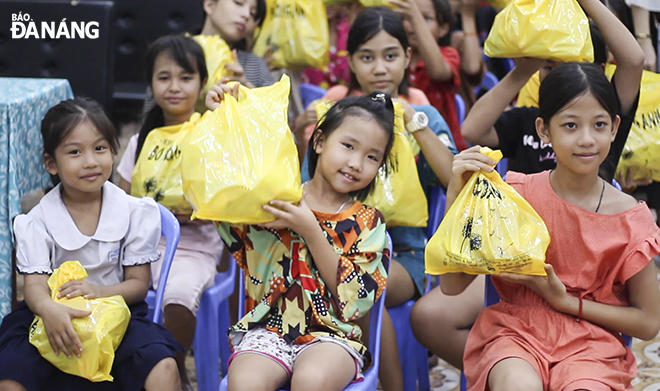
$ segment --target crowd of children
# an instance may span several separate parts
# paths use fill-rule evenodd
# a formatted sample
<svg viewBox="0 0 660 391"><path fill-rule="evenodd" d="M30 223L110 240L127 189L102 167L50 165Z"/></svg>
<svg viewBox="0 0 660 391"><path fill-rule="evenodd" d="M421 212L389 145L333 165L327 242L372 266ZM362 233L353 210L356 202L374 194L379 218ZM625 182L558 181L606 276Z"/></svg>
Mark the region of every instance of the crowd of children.
<svg viewBox="0 0 660 391"><path fill-rule="evenodd" d="M590 19L595 58L594 63L566 63L523 56L495 87L476 99L482 77L495 62L485 62L480 41L490 28L482 21L492 7L475 0L388 0L389 6L361 7L356 0L327 5L331 61L326 69L306 69L301 79L327 89L321 100L334 103L320 119L314 102L289 122L302 168L303 198L297 205L274 199L262 208L276 219L260 226L191 219L189 211L172 210L181 225L181 236L166 286L163 302L164 326L147 319L146 290L158 287L165 245L160 236L160 213L153 199L131 197L132 175L138 161L148 158L142 149L152 130L198 120L200 111L217 109L229 95L239 99L238 90L227 83L235 81L250 89L273 84L268 62L250 51L255 35L268 13L266 0L203 0L204 22L197 34L220 37L231 47L233 59L226 66L228 77L206 87L210 74L202 47L191 36L163 36L150 44L146 54L147 93L140 132L130 138L112 185L113 158L118 149L117 132L98 104L83 97L65 101L50 109L42 122L44 164L55 185L32 211L14 218L17 271L25 276L25 300L0 325L0 390L191 390L184 361L195 335L196 315L203 292L213 284L221 260L236 262L245 275L245 311L227 332L233 351L228 364L228 390L341 389L361 379L373 359L365 334L369 327L367 315L379 298L384 295L379 381L384 391L403 391L403 376L394 325L387 309L416 299L409 322L416 337L430 351L465 372L469 390L632 390L636 361L619 334L652 340L660 329L660 292L653 258L660 253L660 230L647 205L611 185L639 103L642 69L657 66L648 54L646 24L634 5L635 33L599 0L576 0ZM492 171L494 162L479 152L479 145L500 149L509 161L507 180L542 216L552 239L546 255L547 278L506 273L491 278L502 301L483 309L484 277L461 273L442 274L439 286L428 290L424 264L427 227L390 227L380 210L363 203L378 184L379 170L388 166L395 138L395 106L400 107L419 178L428 199L433 185L445 189L448 209L474 171ZM131 321L114 358L113 381L96 383L62 372L43 358L27 338L34 315L41 316L54 353L80 357L82 346L71 321L90 314L52 301L47 283L48 275L66 260L79 259L90 277L61 287L59 297L95 298L122 295L131 309ZM618 175L625 189L652 182ZM467 102L467 115L461 124L456 96ZM618 65L610 81L603 72L608 61Z"/></svg>

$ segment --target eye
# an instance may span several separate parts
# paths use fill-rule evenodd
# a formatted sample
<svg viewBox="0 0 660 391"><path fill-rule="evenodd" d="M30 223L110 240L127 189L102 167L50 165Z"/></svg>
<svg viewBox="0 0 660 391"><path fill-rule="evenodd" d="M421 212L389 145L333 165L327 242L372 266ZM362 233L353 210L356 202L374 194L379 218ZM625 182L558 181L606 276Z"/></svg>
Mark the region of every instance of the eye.
<svg viewBox="0 0 660 391"><path fill-rule="evenodd" d="M367 158L375 162L380 162L380 160L377 156L373 155L368 155Z"/></svg>
<svg viewBox="0 0 660 391"><path fill-rule="evenodd" d="M68 151L67 154L70 155L78 155L82 152L81 151L77 149L75 149Z"/></svg>
<svg viewBox="0 0 660 391"><path fill-rule="evenodd" d="M602 121L598 121L600 122L596 122L595 127L599 129L606 127L608 124L609 123Z"/></svg>
<svg viewBox="0 0 660 391"><path fill-rule="evenodd" d="M104 145L99 145L95 147L95 151L103 151L107 150L107 147Z"/></svg>
<svg viewBox="0 0 660 391"><path fill-rule="evenodd" d="M577 124L573 122L569 122L562 125L562 126L568 129L574 130L572 129L577 129Z"/></svg>
<svg viewBox="0 0 660 391"><path fill-rule="evenodd" d="M167 76L159 76L157 80L162 81L166 81L170 78Z"/></svg>
<svg viewBox="0 0 660 391"><path fill-rule="evenodd" d="M341 143L343 146L350 150L353 150L354 149L352 145L349 143Z"/></svg>
<svg viewBox="0 0 660 391"><path fill-rule="evenodd" d="M387 54L386 54L385 58L389 61L396 60L394 59L398 58L398 54L396 53L389 53Z"/></svg>
<svg viewBox="0 0 660 391"><path fill-rule="evenodd" d="M373 58L373 56L366 54L364 56L363 54L360 58L361 61L368 62L372 60Z"/></svg>
<svg viewBox="0 0 660 391"><path fill-rule="evenodd" d="M182 77L182 80L185 81L190 81L194 78L193 77L189 75L186 75Z"/></svg>
<svg viewBox="0 0 660 391"><path fill-rule="evenodd" d="M427 21L432 21L435 19L432 16L426 15L425 14L424 19Z"/></svg>

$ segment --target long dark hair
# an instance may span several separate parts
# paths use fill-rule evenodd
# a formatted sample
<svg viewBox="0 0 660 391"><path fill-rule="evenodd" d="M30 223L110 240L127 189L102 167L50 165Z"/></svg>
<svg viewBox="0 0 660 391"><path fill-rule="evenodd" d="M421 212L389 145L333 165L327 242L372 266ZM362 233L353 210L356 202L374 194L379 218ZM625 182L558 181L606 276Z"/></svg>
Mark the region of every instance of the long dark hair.
<svg viewBox="0 0 660 391"><path fill-rule="evenodd" d="M438 45L443 46L449 46L451 39L451 27L453 19L453 15L450 4L448 0L433 0L431 1L435 11L435 15L438 25L441 25L445 23L449 24L450 28L445 36L439 37L438 41Z"/></svg>
<svg viewBox="0 0 660 391"><path fill-rule="evenodd" d="M319 156L314 148L322 136L325 140L349 117L375 120L388 136L388 140L384 154L383 165L389 168L389 155L392 147L394 136L394 110L392 101L388 93L376 91L367 96L346 97L335 103L320 120L309 141L307 153L308 157L308 169L309 177L313 178L315 174ZM364 201L374 188L376 179L375 177L365 188L349 193L355 200Z"/></svg>
<svg viewBox="0 0 660 391"><path fill-rule="evenodd" d="M255 21L257 21L257 26L261 27L264 22L267 11L267 5L265 0L256 0L256 6ZM239 50L248 51L247 43L246 38L242 40L238 41L231 45L231 48ZM204 10L202 10L203 15L201 19L202 23L199 28L194 31L196 35L200 35L202 30L205 22L208 16ZM222 0L215 0L216 2Z"/></svg>
<svg viewBox="0 0 660 391"><path fill-rule="evenodd" d="M48 110L41 122L41 131L43 142L43 154L45 158L55 159L55 150L66 137L81 123L87 122L99 131L105 140L109 143L112 154L116 155L119 146L116 129L105 113L101 105L90 98L84 97L77 97L59 103ZM60 180L58 175L50 175L54 185L59 184Z"/></svg>
<svg viewBox="0 0 660 391"><path fill-rule="evenodd" d="M200 45L191 38L181 35L168 35L159 38L148 46L146 54L146 70L145 74L148 85L151 85L155 63L158 56L163 53L167 53L172 59L188 73L198 73L200 76L200 82L203 83L207 76L207 69L203 50ZM164 126L164 114L161 107L156 104L146 114L141 128L139 133L135 160L137 160L145 140L149 132L156 128ZM204 86L201 83L200 88Z"/></svg>
<svg viewBox="0 0 660 391"><path fill-rule="evenodd" d="M353 56L359 47L371 39L382 30L398 40L405 51L410 46L406 32L401 19L392 9L382 6L376 6L366 8L359 13L349 31L347 42L347 49L349 56ZM409 79L409 70L406 68L402 82L398 85L398 93L407 97L410 84ZM351 71L349 86L347 97L354 91L362 90L354 72Z"/></svg>
<svg viewBox="0 0 660 391"><path fill-rule="evenodd" d="M539 91L539 115L547 126L554 115L575 98L589 92L594 96L599 103L609 114L612 120L620 113L620 106L614 88L603 73L599 65L594 63L570 62L561 65L550 72L542 81Z"/></svg>

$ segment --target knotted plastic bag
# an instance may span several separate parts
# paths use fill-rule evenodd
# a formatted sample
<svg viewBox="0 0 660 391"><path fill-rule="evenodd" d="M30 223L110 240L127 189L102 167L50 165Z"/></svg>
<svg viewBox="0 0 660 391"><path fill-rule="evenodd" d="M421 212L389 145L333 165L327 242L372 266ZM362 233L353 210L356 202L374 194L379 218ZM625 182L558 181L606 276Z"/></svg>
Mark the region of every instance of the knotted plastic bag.
<svg viewBox="0 0 660 391"><path fill-rule="evenodd" d="M631 168L634 180L652 179L660 182L660 74L652 72L643 71L641 82L639 104L623 151L617 167L617 174L625 173ZM617 66L606 64L606 75L611 78Z"/></svg>
<svg viewBox="0 0 660 391"><path fill-rule="evenodd" d="M273 215L262 210L262 206L274 199L297 203L302 199L302 192L298 151L288 124L288 108L290 85L289 77L284 75L280 81L270 86L250 89L240 85L238 101L227 93L220 107L212 111L207 111L187 137L183 147L181 170L184 194L195 210L191 217L239 224L258 224L275 220Z"/></svg>
<svg viewBox="0 0 660 391"><path fill-rule="evenodd" d="M255 43L253 52L263 58L270 46L272 48L273 66L297 70L308 68L325 69L329 62L329 41L328 22L325 7L323 0L267 0L267 13L260 32Z"/></svg>
<svg viewBox="0 0 660 391"><path fill-rule="evenodd" d="M534 57L562 61L583 61L592 62L594 57L588 18L576 0L514 0L496 15L493 25L484 46L484 53L490 57Z"/></svg>
<svg viewBox="0 0 660 391"><path fill-rule="evenodd" d="M36 315L29 331L29 342L36 347L44 358L63 372L85 378L93 382L112 381L111 372L116 350L123 338L131 317L130 311L123 297L119 295L105 298L85 299L81 296L70 299L57 297L59 287L71 280L81 280L87 277L87 273L79 261L67 261L54 271L48 280L48 285L51 291L51 298L56 302L80 310L92 312L88 317L72 319L73 326L83 346L80 358L74 355L70 358L62 353L56 356L48 339L42 319Z"/></svg>
<svg viewBox="0 0 660 391"><path fill-rule="evenodd" d="M479 171L473 174L445 215L438 229L426 246L425 255L426 272L430 274L441 274L457 272L472 274L498 274L505 272L533 275L547 275L544 269L545 255L550 239L545 223L528 202L503 180L495 169L490 173ZM492 151L488 148L482 148L481 152L497 162L503 157L500 151Z"/></svg>
<svg viewBox="0 0 660 391"><path fill-rule="evenodd" d="M150 197L177 213L188 214L192 212L192 208L184 195L180 168L182 156L182 150L181 145L200 118L200 114L194 113L190 120L182 124L167 126L154 129L147 135L137 161L132 175L131 190L131 195L138 197Z"/></svg>
<svg viewBox="0 0 660 391"><path fill-rule="evenodd" d="M413 149L406 133L404 122L404 111L400 103L394 102L394 138L392 148L390 152L388 165L380 167L374 188L369 196L365 199L364 203L374 207L382 213L388 227L401 226L426 227L428 218L428 206L426 197L419 178ZM317 117L321 119L335 102L318 100L315 106Z"/></svg>
<svg viewBox="0 0 660 391"><path fill-rule="evenodd" d="M203 48L208 75L207 81L199 100L198 104L202 106L200 111L205 111L204 102L206 96L211 87L220 81L224 76L230 76L230 72L227 72L226 65L235 62L230 46L218 35L197 35L192 37Z"/></svg>

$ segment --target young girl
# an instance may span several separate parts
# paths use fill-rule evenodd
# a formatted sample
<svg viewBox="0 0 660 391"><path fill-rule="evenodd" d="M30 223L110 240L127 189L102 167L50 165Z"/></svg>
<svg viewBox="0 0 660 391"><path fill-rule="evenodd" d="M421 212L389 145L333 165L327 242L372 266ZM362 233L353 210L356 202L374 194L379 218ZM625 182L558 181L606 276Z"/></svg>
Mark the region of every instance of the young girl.
<svg viewBox="0 0 660 391"><path fill-rule="evenodd" d="M324 390L342 390L353 380L360 380L362 370L370 365L371 357L361 339L362 331L355 321L365 315L384 290L387 280L390 250L387 246L385 221L380 212L360 202L371 193L379 168L387 162L393 139L393 105L388 95L378 92L365 97L351 97L341 100L329 110L314 132L308 151L312 178L303 184L304 196L298 206L275 199L262 208L276 216L276 221L258 226L233 225L218 223L218 232L245 273L247 314L228 332L234 351L228 366L228 390L276 390L289 382L293 391L316 389L322 384ZM225 84L224 93L230 91Z"/></svg>
<svg viewBox="0 0 660 391"><path fill-rule="evenodd" d="M455 98L461 83L460 73L461 69L461 61L458 51L450 45L452 11L448 0L390 0L399 7L398 11L404 18L404 25L406 29L412 50L410 69L410 79L412 85L424 91L433 106L439 110L451 130L453 138L459 151L467 148L467 144L461 135Z"/></svg>
<svg viewBox="0 0 660 391"><path fill-rule="evenodd" d="M18 272L25 274L25 300L18 309L5 317L0 328L0 384L1 390L128 390L181 391L173 353L179 346L167 331L146 318L148 308L144 301L149 285L149 264L158 259L157 243L160 237L160 211L152 199L138 199L127 195L119 188L107 181L112 172L113 156L117 147L116 131L98 103L82 98L62 101L47 112L42 122L45 166L58 184L26 215L18 215L14 221ZM123 340L116 351L112 370L113 382L93 383L84 378L63 373L45 360L28 340L29 328L35 314L42 318L51 345L56 354L81 357L82 345L70 320L90 315L89 311L80 311L55 302L51 298L47 282L50 273L67 260L79 260L90 275L85 280L68 282L60 288L59 297L74 297L97 298L121 295L129 306L132 316Z"/></svg>
<svg viewBox="0 0 660 391"><path fill-rule="evenodd" d="M478 144L501 149L505 157L509 158L510 169L517 172L534 173L554 168L556 156L552 146L542 140L536 132L535 122L539 115L538 107L519 107L504 112L505 108L533 73L541 67L541 79L545 78L559 63L531 58L518 58L514 69L491 90L477 101L463 123L462 130L468 141ZM611 83L616 92L615 97L619 101L621 123L607 159L603 162L601 175L608 183L612 180L620 154L627 139L637 106L643 60L643 53L624 25L598 0L578 0L603 34L601 39L592 31L592 40L594 44L595 62L604 66L607 56L606 43L619 64ZM470 285L464 294L454 297L444 296L439 288L433 289L418 302L411 313L411 322L414 331L420 342L439 356L458 367L462 366L463 351L470 327L483 307L483 276L477 282Z"/></svg>
<svg viewBox="0 0 660 391"><path fill-rule="evenodd" d="M534 208L544 220L552 238L546 254L546 277L503 274L492 279L501 299L499 303L484 309L470 332L464 358L465 372L470 390L569 390L634 389L630 383L636 376L636 362L631 350L621 341L620 333L647 340L655 337L660 329L660 296L655 265L648 261L660 251L660 233L646 205L617 190L599 176L599 165L605 160L620 123L619 110L615 90L595 64L567 63L554 70L542 82L540 90L540 115L536 122L537 131L544 143L552 143L558 159L555 170L528 175L510 172L506 179ZM486 158L474 147L458 155L454 162L452 179L447 195L448 208L472 173L478 170L492 171L490 159ZM447 294L459 294L475 277L471 275L456 273L441 276L441 288Z"/></svg>
<svg viewBox="0 0 660 391"><path fill-rule="evenodd" d="M117 169L121 177L119 186L130 194L132 175L138 157L147 136L152 129L164 126L180 124L191 118L207 76L203 50L193 39L182 36L164 36L153 42L147 49L147 76L157 104L148 112L140 132L132 137ZM181 224L181 235L169 276L163 299L164 313L164 325L174 336L185 351L177 354L182 383L188 387L188 380L185 365L186 352L190 349L196 328L196 313L202 293L213 284L217 263L224 248L212 224L198 221L191 222L188 215L180 215L175 211ZM162 262L155 262L151 275L155 288L158 284ZM164 254L165 242L159 245L160 252Z"/></svg>
<svg viewBox="0 0 660 391"><path fill-rule="evenodd" d="M436 109L428 104L428 100L422 91L409 86L407 77L411 51L401 18L388 7L368 7L359 14L350 30L347 45L351 70L351 82L349 86L336 86L330 89L324 99L337 100L346 96L368 94L380 90L391 94L405 108L404 121L413 131L408 134L413 150L418 153L418 171L422 185L435 184L447 185L451 174L450 169L455 149L449 128ZM425 276L423 254L426 241L426 229L419 227L395 227L389 230L394 244L394 251L386 300L386 307L396 306L423 294ZM386 391L403 389L403 379L393 323L385 310L382 333L380 381ZM300 127L306 123L302 122L294 129L300 150L304 151L304 144L314 125ZM416 127L412 117L423 114L429 118L428 126ZM310 120L317 118L313 106L306 110ZM303 181L308 174L304 162L303 167Z"/></svg>

